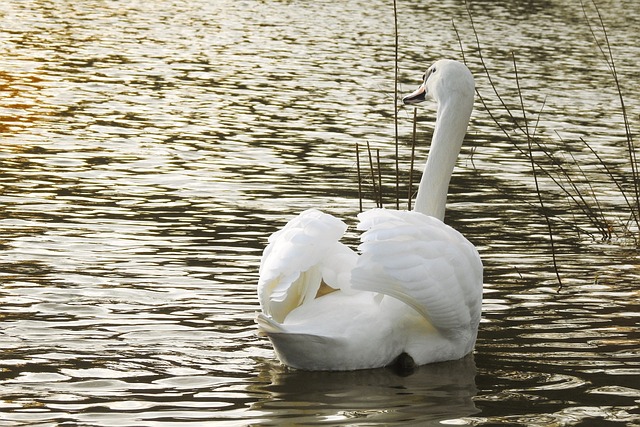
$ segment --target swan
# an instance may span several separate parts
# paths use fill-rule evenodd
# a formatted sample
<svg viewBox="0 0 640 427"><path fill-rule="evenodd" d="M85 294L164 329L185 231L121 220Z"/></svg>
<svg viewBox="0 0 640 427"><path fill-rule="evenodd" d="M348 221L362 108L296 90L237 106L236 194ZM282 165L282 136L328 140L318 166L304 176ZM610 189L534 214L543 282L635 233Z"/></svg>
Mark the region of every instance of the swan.
<svg viewBox="0 0 640 427"><path fill-rule="evenodd" d="M430 97L437 103L436 123L427 162L420 183L413 212L377 208L358 214L358 229L363 231L358 254L339 241L347 227L343 221L313 208L302 212L269 238L261 260L258 284L258 297L261 309L256 318L259 331L269 338L280 361L287 366L304 370L342 371L383 367L397 363L412 367L429 363L460 359L474 349L480 319L483 281L481 259L475 247L461 234L443 222L448 186L469 122L474 100L474 79L466 66L454 60L439 60L428 69L419 88L403 99L403 104L416 104Z"/></svg>

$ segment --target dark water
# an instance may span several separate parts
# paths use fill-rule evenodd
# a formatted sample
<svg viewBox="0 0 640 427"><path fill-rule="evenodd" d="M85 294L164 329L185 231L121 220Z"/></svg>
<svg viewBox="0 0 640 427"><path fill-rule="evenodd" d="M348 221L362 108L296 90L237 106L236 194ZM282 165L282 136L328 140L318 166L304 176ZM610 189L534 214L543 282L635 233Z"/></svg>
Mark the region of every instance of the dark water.
<svg viewBox="0 0 640 427"><path fill-rule="evenodd" d="M634 239L639 233L620 190L580 138L594 147L630 198L634 189L617 89L578 3L572 1L472 2L472 14L492 80L519 123L523 123L513 64L515 55L527 118L554 161L534 146L536 162L558 180L536 173L546 211L540 208L523 135L515 128L484 75L469 18L457 1L400 3L400 84L404 94L415 87L429 63L441 57L461 58L454 21L482 97L514 141L509 140L478 101L452 186L447 220L478 246L486 266L483 319L474 356L459 361L422 367L410 377L400 377L387 370L323 374L290 371L279 366L267 340L257 336L253 318L258 306L255 292L260 254L268 235L301 210L314 206L353 222L358 206L355 142L380 150L387 206L393 207L393 18L391 2L367 1L98 1L4 1L0 7L0 425L280 425L284 424L559 425L640 425L640 258ZM599 1L636 141L640 112L639 82L640 36L640 8L635 1ZM407 194L412 110L400 110L401 194ZM419 110L418 159L424 159L433 122L432 106ZM551 217L562 289L559 293L544 214ZM592 4L586 7L595 34L604 42ZM586 213L575 191L592 210Z"/></svg>

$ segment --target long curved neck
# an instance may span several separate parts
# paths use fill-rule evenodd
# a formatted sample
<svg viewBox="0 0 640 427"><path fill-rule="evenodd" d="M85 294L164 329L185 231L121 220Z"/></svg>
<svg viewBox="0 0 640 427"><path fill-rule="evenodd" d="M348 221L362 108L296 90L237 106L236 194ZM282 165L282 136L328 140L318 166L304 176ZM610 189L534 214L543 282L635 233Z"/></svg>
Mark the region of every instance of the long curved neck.
<svg viewBox="0 0 640 427"><path fill-rule="evenodd" d="M420 183L414 210L418 212L444 220L444 216L449 182L459 154L469 121L473 104L473 99L469 100L450 98L447 103L438 105L436 122L428 158Z"/></svg>

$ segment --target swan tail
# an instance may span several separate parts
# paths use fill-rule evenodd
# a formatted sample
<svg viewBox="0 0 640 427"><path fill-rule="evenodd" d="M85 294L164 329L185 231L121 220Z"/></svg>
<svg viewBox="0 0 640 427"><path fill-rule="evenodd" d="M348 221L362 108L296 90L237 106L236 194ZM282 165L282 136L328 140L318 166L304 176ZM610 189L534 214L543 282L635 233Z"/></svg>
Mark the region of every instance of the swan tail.
<svg viewBox="0 0 640 427"><path fill-rule="evenodd" d="M404 302L423 316L435 327L442 332L473 326L477 327L480 317L482 290L482 264L475 247L458 232L437 219L417 212L396 211L376 209L359 214L360 223L358 228L365 231L361 237L360 256L352 275L352 288L359 290L377 292L393 297Z"/></svg>
<svg viewBox="0 0 640 427"><path fill-rule="evenodd" d="M302 304L324 294L340 289L348 292L350 277L350 272L354 265L357 257L354 252L339 242L347 227L341 220L314 209L310 209L301 213L286 224L284 228L270 236L269 243L262 256L258 286L258 295L263 312L277 321L282 322L291 311Z"/></svg>
<svg viewBox="0 0 640 427"><path fill-rule="evenodd" d="M256 322L258 325L260 334L264 334L285 333L283 326L277 322L272 318L267 316L260 312L256 317Z"/></svg>
<svg viewBox="0 0 640 427"><path fill-rule="evenodd" d="M278 357L281 362L290 367L307 370L320 370L333 369L339 354L330 354L336 350L344 347L344 343L338 338L298 331L295 327L280 324L272 318L260 313L255 317L261 333L267 336L272 343Z"/></svg>

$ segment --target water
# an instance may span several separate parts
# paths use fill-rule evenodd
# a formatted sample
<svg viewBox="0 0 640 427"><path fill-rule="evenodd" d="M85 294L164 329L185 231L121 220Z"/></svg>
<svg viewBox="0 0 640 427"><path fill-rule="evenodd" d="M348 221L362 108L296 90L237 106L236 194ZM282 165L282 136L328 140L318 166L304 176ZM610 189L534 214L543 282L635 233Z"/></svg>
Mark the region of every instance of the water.
<svg viewBox="0 0 640 427"><path fill-rule="evenodd" d="M595 193L614 236L603 240L598 229L552 181L540 175L541 195L552 214L558 265L564 287L559 293L548 237L528 159L499 130L479 101L452 185L447 220L478 246L485 264L484 312L475 355L464 360L422 367L408 378L383 370L343 373L292 372L278 365L267 339L257 336L253 317L258 308L255 292L260 254L268 236L299 210L317 206L354 224L358 206L355 142L380 148L387 206L393 206L393 16L390 2L216 1L25 1L2 2L0 34L0 171L0 424L5 425L279 425L283 424L560 425L640 425L639 255L626 228L629 210L615 185L580 140L580 136L596 148L628 192L632 185L617 91L578 4L570 1L473 2L472 15L494 83L514 110L519 104L513 69L513 52L530 123L542 108L536 132L567 168L592 207ZM400 84L404 94L413 89L429 63L440 57L460 58L458 41L450 21L454 19L481 94L508 131L516 135L482 71L468 17L457 1L400 3ZM600 1L633 130L637 130L640 103L637 92L640 34L636 33L640 11L635 1ZM412 111L400 110L402 194L406 194ZM433 123L433 106L419 110L418 157L423 160ZM559 168L538 152L537 161L554 172ZM570 151L582 167L574 167Z"/></svg>

